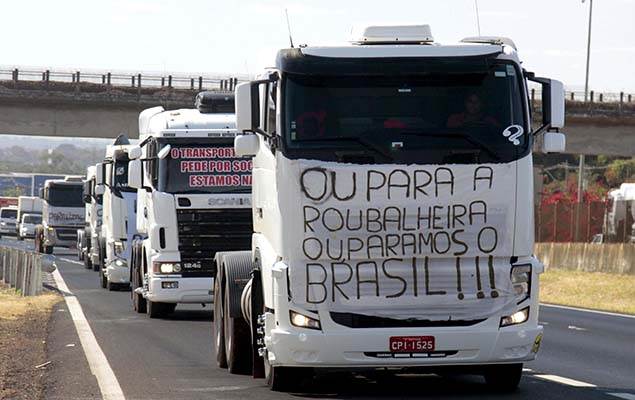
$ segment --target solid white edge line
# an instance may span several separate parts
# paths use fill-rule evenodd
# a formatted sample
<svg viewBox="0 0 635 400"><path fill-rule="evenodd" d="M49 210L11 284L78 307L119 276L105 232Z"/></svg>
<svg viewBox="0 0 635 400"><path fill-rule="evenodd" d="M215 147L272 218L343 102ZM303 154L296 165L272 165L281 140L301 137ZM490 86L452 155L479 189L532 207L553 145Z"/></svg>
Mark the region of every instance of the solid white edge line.
<svg viewBox="0 0 635 400"><path fill-rule="evenodd" d="M92 373L96 377L102 396L104 400L125 400L125 397L117 379L106 358L84 314L81 306L78 300L69 289L60 273L58 269L54 269L53 276L59 290L64 292L64 298L77 332L88 363Z"/></svg>
<svg viewBox="0 0 635 400"><path fill-rule="evenodd" d="M568 378L562 377L556 375L544 374L536 374L532 376L545 380L548 380L554 382L570 386L577 387L584 387L593 388L597 387L596 385Z"/></svg>
<svg viewBox="0 0 635 400"><path fill-rule="evenodd" d="M57 258L65 262L67 262L80 265L85 265L81 262L76 260L69 259L64 257L60 257L58 256Z"/></svg>
<svg viewBox="0 0 635 400"><path fill-rule="evenodd" d="M602 311L583 308L579 308L575 307L559 305L544 303L540 303L540 306L552 308L556 308L576 311L592 313L611 316L621 317L626 318L635 319L635 315L623 314L619 313Z"/></svg>
<svg viewBox="0 0 635 400"><path fill-rule="evenodd" d="M627 393L607 393L608 395L616 397L621 399L628 400L635 400L635 394Z"/></svg>

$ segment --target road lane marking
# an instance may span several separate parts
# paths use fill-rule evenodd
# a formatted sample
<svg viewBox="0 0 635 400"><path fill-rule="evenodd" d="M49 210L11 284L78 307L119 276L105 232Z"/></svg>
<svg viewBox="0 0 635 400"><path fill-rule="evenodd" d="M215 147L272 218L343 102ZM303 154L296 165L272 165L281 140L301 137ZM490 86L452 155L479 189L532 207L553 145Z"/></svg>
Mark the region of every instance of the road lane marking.
<svg viewBox="0 0 635 400"><path fill-rule="evenodd" d="M96 338L84 314L81 306L76 296L73 295L66 284L58 269L54 269L53 275L58 289L64 293L64 298L74 324L91 371L96 378L103 398L105 400L125 400L124 394L114 373L108 362L106 357L98 343Z"/></svg>
<svg viewBox="0 0 635 400"><path fill-rule="evenodd" d="M578 331L587 331L587 329L586 328L578 327L573 325L569 325L568 328L568 329Z"/></svg>
<svg viewBox="0 0 635 400"><path fill-rule="evenodd" d="M635 319L635 315L624 314L618 313L610 312L580 308L567 306L557 305L552 304L540 303L540 306L545 307L552 308L556 308L576 311L592 313L604 315L621 317Z"/></svg>
<svg viewBox="0 0 635 400"><path fill-rule="evenodd" d="M76 260L68 259L70 258L60 257L58 256L57 258L63 261L71 263L81 265L85 265L81 262Z"/></svg>
<svg viewBox="0 0 635 400"><path fill-rule="evenodd" d="M568 378L555 375L543 374L537 374L532 376L545 380L548 380L554 382L570 386L577 387L582 387L593 388L598 386L592 384Z"/></svg>
<svg viewBox="0 0 635 400"><path fill-rule="evenodd" d="M635 394L625 393L607 393L607 394L621 399L628 400L635 400Z"/></svg>

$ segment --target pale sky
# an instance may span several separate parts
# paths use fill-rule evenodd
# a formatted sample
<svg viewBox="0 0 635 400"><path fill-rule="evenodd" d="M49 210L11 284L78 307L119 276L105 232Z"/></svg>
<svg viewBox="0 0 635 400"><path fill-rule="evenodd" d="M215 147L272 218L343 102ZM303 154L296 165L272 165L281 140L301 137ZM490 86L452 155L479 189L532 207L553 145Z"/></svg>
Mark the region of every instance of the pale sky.
<svg viewBox="0 0 635 400"><path fill-rule="evenodd" d="M60 67L79 69L253 74L265 66L274 64L275 50L289 46L283 9L288 8L295 44L331 44L347 41L352 26L366 23L383 24L430 23L435 41L448 44L477 33L474 0L393 0L389 1L363 0L178 0L51 0L2 1L0 32L2 40L0 65ZM569 88L581 89L584 81L589 0L583 4L578 0L478 0L482 35L509 36L516 42L525 67L539 75L563 80ZM598 91L635 92L635 0L594 0L590 87Z"/></svg>

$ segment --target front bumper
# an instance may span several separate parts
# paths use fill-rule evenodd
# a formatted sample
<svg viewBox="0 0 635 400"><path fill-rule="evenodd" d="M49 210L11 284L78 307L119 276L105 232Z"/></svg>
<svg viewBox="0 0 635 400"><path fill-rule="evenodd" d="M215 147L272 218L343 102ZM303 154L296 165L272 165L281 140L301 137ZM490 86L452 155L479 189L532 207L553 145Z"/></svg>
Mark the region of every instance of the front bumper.
<svg viewBox="0 0 635 400"><path fill-rule="evenodd" d="M5 235L16 235L16 226L14 225L3 225L5 226L0 226L0 234Z"/></svg>
<svg viewBox="0 0 635 400"><path fill-rule="evenodd" d="M183 278L178 275L173 276L165 275L156 275L148 278L148 291L145 297L154 302L181 303L212 303L213 299L213 286L214 278L205 278L193 277ZM178 288L167 289L162 287L162 282L178 282Z"/></svg>
<svg viewBox="0 0 635 400"><path fill-rule="evenodd" d="M130 271L127 263L125 260L117 259L107 264L105 271L105 275L110 282L116 284L130 284Z"/></svg>
<svg viewBox="0 0 635 400"><path fill-rule="evenodd" d="M325 334L319 331L297 328L285 329L277 327L265 339L271 364L278 366L300 366L344 368L413 367L432 366L481 365L503 363L517 363L533 360L538 350L543 330L542 325L517 326L498 329L488 327L434 328L339 329ZM389 350L389 341L391 336L429 336L435 336L436 345L434 353L391 354Z"/></svg>

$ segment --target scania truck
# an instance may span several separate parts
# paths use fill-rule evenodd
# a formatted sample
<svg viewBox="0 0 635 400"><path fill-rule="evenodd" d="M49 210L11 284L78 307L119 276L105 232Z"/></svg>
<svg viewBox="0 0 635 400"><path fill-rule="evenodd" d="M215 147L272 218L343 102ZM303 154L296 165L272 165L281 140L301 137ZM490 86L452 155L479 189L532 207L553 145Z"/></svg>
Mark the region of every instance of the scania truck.
<svg viewBox="0 0 635 400"><path fill-rule="evenodd" d="M46 180L41 192L43 201L42 224L35 227L35 251L51 254L55 246L71 248L75 248L77 241L77 230L83 227L85 215L83 196L83 185L81 179L69 177L62 179Z"/></svg>
<svg viewBox="0 0 635 400"><path fill-rule="evenodd" d="M140 147L130 150L129 186L137 188L137 236L132 249L132 294L133 308L138 312L146 312L152 318L162 317L173 311L178 303L209 304L212 300L213 277L215 273L214 254L220 249L236 250L249 246L252 231L251 208L251 160L235 157L233 143L236 134L233 95L203 91L197 96L196 109L165 110L160 106L143 111L139 116Z"/></svg>
<svg viewBox="0 0 635 400"><path fill-rule="evenodd" d="M101 164L88 166L86 178L83 182L83 198L85 205L85 226L78 230L77 247L79 261L83 261L86 268L96 271L100 270L102 261L101 250L99 244L99 237L101 232L102 220L102 211L103 185L97 185L97 170L99 167L99 173L102 174Z"/></svg>
<svg viewBox="0 0 635 400"><path fill-rule="evenodd" d="M98 183L103 187L102 206L102 224L99 241L104 258L100 270L100 282L102 287L111 290L122 288L128 288L130 284L130 267L131 245L133 237L136 232L136 205L137 195L136 190L128 185L128 175L129 151L134 147L125 135L120 135L112 145L107 146L105 159L99 166L102 171Z"/></svg>
<svg viewBox="0 0 635 400"><path fill-rule="evenodd" d="M359 30L349 45L328 47L304 46L280 50L275 64L254 81L236 86L237 125L236 156L253 156L253 238L249 252L218 252L214 295L214 336L217 364L234 372L251 372L256 377L264 377L273 390L288 390L318 370L331 368L359 371L382 369L455 370L483 374L487 383L501 390L515 390L521 377L523 363L535 358L544 332L538 321L538 277L544 266L532 255L534 242L532 147L539 138L543 151L556 152L564 150L564 91L561 82L537 77L523 68L513 42L505 37L472 37L452 46L434 43L428 26L371 26ZM542 122L534 125L528 98L528 80L542 87Z"/></svg>

